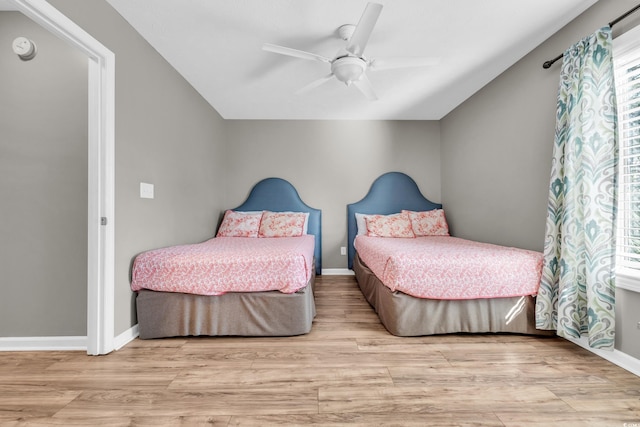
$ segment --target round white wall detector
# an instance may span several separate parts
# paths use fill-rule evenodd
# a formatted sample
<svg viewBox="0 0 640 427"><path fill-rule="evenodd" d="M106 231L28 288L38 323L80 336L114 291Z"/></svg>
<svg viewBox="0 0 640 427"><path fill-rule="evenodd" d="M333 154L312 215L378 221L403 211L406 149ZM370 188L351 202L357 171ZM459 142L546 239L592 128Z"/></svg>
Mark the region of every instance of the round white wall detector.
<svg viewBox="0 0 640 427"><path fill-rule="evenodd" d="M26 61L34 58L37 51L35 43L28 39L24 37L17 37L12 44L13 50L21 59Z"/></svg>

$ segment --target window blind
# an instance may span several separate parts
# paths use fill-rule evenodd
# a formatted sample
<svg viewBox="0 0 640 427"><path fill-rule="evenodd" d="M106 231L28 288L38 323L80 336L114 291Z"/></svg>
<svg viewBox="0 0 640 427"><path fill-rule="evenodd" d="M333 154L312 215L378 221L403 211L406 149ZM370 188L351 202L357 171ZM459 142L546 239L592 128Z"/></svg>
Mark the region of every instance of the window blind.
<svg viewBox="0 0 640 427"><path fill-rule="evenodd" d="M614 41L614 58L618 119L619 157L617 251L617 266L640 273L640 39L637 31L632 30Z"/></svg>

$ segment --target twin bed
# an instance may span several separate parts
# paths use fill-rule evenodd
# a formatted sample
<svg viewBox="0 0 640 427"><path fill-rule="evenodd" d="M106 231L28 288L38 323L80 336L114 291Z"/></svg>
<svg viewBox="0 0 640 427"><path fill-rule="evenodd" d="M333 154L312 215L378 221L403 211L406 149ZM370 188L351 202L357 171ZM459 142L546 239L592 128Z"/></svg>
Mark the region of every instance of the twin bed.
<svg viewBox="0 0 640 427"><path fill-rule="evenodd" d="M268 178L256 184L243 204L227 211L215 237L203 243L170 247L141 253L134 261L131 288L135 290L140 339L178 336L288 336L309 333L316 312L313 291L315 276L321 272L321 211L307 206L290 183L278 178ZM363 200L347 205L348 267L354 271L360 289L390 333L401 337L465 332L470 333L502 332L547 335L551 333L535 329L534 307L542 265L542 253L487 244L450 237L442 205L431 202L421 194L415 182L403 173L391 172L378 177Z"/></svg>
<svg viewBox="0 0 640 427"><path fill-rule="evenodd" d="M414 336L453 333L476 333L501 332L548 335L549 331L540 331L535 328L535 297L539 284L542 265L542 253L470 241L449 236L448 227L441 205L430 201L421 194L415 182L404 173L390 172L374 181L368 194L361 201L347 205L348 247L348 267L354 271L361 291L377 313L382 323L390 333L400 336Z"/></svg>
<svg viewBox="0 0 640 427"><path fill-rule="evenodd" d="M136 304L140 339L181 336L289 336L309 333L316 312L313 289L316 274L320 273L322 264L321 243L321 211L310 207L301 200L295 188L288 182L279 178L268 178L256 183L244 204L227 211L215 237L203 243L177 246L144 252L136 257L133 264L131 289L137 293Z"/></svg>

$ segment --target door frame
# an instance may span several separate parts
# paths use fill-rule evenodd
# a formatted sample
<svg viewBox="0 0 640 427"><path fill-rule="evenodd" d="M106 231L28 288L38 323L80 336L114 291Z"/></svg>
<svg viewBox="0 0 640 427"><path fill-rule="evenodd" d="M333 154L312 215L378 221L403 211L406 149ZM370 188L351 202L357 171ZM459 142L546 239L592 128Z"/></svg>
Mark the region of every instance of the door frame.
<svg viewBox="0 0 640 427"><path fill-rule="evenodd" d="M88 269L87 284L87 354L92 355L106 354L114 350L114 306L115 226L114 193L115 157L115 55L98 41L44 0L0 0L0 10L14 10L19 11L61 39L82 51L88 58L88 254L87 265Z"/></svg>

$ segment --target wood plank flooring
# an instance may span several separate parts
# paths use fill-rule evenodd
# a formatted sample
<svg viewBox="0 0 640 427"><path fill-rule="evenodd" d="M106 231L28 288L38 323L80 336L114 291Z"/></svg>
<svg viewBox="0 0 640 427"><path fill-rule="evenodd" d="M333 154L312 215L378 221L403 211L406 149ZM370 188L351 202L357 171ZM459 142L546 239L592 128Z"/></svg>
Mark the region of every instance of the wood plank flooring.
<svg viewBox="0 0 640 427"><path fill-rule="evenodd" d="M281 425L500 426L599 426L640 427L640 378L562 339L511 335L451 335L408 338L393 337L384 329L361 294L353 276L319 276L316 290L317 316L310 334L286 338L183 338L135 341L107 356L91 357L82 352L0 352L0 425L61 426L90 425L122 426L195 425L233 425L256 426Z"/></svg>

